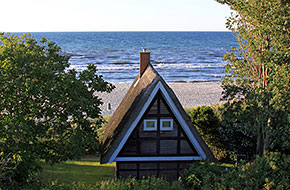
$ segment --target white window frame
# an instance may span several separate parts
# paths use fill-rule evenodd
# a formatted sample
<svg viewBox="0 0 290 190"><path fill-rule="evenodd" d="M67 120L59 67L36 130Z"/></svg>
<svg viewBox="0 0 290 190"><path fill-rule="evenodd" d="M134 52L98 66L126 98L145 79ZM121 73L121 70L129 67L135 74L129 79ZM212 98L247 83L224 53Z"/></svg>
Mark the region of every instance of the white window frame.
<svg viewBox="0 0 290 190"><path fill-rule="evenodd" d="M157 131L157 119L144 119L144 131ZM152 122L153 120L154 124L154 128L150 127L147 127L146 123L147 125L146 121L147 123L147 121Z"/></svg>
<svg viewBox="0 0 290 190"><path fill-rule="evenodd" d="M160 130L163 131L172 131L173 129L173 119L160 119ZM163 125L163 121L170 121L170 128L168 127L163 127L162 123Z"/></svg>

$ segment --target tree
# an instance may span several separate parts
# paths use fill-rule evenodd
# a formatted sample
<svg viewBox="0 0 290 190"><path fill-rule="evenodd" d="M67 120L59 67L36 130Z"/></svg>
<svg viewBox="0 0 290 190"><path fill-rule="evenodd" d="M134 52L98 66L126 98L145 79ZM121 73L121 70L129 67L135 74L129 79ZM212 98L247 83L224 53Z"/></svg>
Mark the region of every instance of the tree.
<svg viewBox="0 0 290 190"><path fill-rule="evenodd" d="M220 142L219 134L218 130L219 126L219 121L213 110L210 106L199 106L201 107L193 108L189 114L190 117L192 122L205 141L206 141L212 145L216 145L215 144Z"/></svg>
<svg viewBox="0 0 290 190"><path fill-rule="evenodd" d="M221 121L219 130L222 138L224 142L228 145L228 149L236 154L243 154L247 155L248 161L255 153L256 139L256 135L250 127L255 125L255 115L251 114L252 108L248 105L241 101L237 102L233 101L234 102L228 102L218 107L219 113L218 111Z"/></svg>
<svg viewBox="0 0 290 190"><path fill-rule="evenodd" d="M225 159L225 158L230 156L226 154L229 152L225 149L229 148L225 145L225 141L222 139L222 135L220 132L220 122L213 109L209 106L199 106L201 107L194 108L190 111L189 116L192 122L197 129L199 133L205 141L213 153L216 159L219 160Z"/></svg>
<svg viewBox="0 0 290 190"><path fill-rule="evenodd" d="M245 1L235 0L217 0L218 2L228 5L234 11L227 21L227 28L234 32L238 40L239 47L228 53L223 58L230 63L226 67L226 71L230 74L224 77L222 85L224 89L223 95L224 99L229 101L236 99L238 103L242 102L249 106L251 110L246 114L255 115L253 129L257 131L257 154L262 155L274 146L273 142L278 142L273 139L284 137L281 146L285 149L290 142L289 137L290 133L289 122L285 122L277 130L277 123L273 121L281 115L285 116L284 121L288 120L289 116L290 105L289 101L290 81L289 69L290 63L290 10L289 1L277 0L249 0ZM284 133L280 133L280 137L273 135L282 127Z"/></svg>
<svg viewBox="0 0 290 190"><path fill-rule="evenodd" d="M38 160L43 159L50 163L54 163L80 157L85 151L86 146L98 146L97 129L103 121L101 115L101 111L99 107L102 103L101 99L96 96L94 92L109 92L115 87L104 81L102 76L96 75L96 67L89 64L87 69L79 73L74 70L69 68L69 57L60 54L61 48L54 43L50 42L43 38L40 42L40 44L29 35L25 35L18 37L14 35L0 33L0 126L0 148L2 156L9 155L14 160L16 169L10 178L19 185L26 183L29 178L39 169ZM97 118L97 122L93 124L89 122L88 118Z"/></svg>

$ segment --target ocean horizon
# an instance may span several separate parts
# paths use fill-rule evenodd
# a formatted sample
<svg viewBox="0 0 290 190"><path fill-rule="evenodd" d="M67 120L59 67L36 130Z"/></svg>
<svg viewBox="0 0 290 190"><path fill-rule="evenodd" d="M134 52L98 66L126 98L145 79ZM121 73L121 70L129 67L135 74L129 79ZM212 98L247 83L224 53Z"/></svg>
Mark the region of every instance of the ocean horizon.
<svg viewBox="0 0 290 190"><path fill-rule="evenodd" d="M151 52L151 63L164 79L169 82L220 82L224 74L224 65L226 64L223 60L223 54L231 50L231 47L235 47L237 43L233 33L225 31L165 31L147 31L143 32L135 31L111 31L109 32L31 32L32 36L38 40L44 37L54 42L62 48L62 53L70 56L71 67L79 71L84 70L89 63L96 65L98 70L97 74L103 75L104 79L110 82L132 82L139 72L139 52L144 48ZM22 34L17 32L17 35Z"/></svg>

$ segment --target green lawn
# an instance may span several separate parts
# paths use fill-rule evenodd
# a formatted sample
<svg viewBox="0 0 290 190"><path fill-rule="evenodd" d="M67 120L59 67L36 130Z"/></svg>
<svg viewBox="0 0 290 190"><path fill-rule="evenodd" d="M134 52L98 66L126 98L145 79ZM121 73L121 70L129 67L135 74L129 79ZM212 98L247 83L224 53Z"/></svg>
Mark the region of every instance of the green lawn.
<svg viewBox="0 0 290 190"><path fill-rule="evenodd" d="M57 181L62 183L71 184L74 182L80 182L86 184L91 184L93 185L100 181L111 179L114 179L115 163L109 164L100 164L98 161L91 160L87 161L69 161L62 163L56 164L52 166L46 163L42 162L43 171L39 174L40 179L45 182L53 181L57 180Z"/></svg>

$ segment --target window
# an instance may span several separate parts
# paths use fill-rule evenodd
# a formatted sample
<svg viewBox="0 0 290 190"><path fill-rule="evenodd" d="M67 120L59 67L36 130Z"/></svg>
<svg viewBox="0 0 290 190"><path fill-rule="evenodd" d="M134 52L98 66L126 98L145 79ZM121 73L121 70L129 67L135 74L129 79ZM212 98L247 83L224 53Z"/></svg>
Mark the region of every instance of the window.
<svg viewBox="0 0 290 190"><path fill-rule="evenodd" d="M144 119L144 131L156 131L157 129L157 120L155 119Z"/></svg>
<svg viewBox="0 0 290 190"><path fill-rule="evenodd" d="M160 125L160 130L164 131L168 131L173 130L173 119L160 119L160 123L161 127Z"/></svg>
<svg viewBox="0 0 290 190"><path fill-rule="evenodd" d="M157 119L144 119L144 131L157 131ZM160 130L163 131L169 131L173 130L173 119L160 119Z"/></svg>

